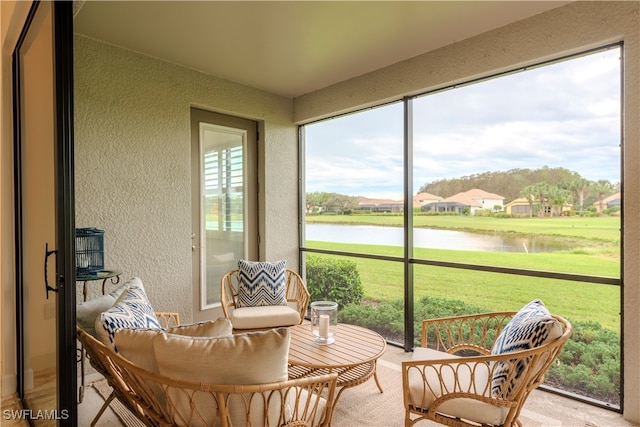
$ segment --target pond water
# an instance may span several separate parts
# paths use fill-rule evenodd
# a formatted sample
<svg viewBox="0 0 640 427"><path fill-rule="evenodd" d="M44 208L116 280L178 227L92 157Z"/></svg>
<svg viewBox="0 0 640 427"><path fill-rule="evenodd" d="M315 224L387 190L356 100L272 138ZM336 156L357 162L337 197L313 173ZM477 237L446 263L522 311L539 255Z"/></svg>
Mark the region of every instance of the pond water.
<svg viewBox="0 0 640 427"><path fill-rule="evenodd" d="M461 231L414 228L414 246L421 248L463 250L498 252L550 252L573 249L575 245L564 241L543 236L520 237L504 236L497 234L474 233ZM306 240L342 243L355 243L394 246L403 246L403 229L399 227L394 227L362 225L322 224L306 224Z"/></svg>

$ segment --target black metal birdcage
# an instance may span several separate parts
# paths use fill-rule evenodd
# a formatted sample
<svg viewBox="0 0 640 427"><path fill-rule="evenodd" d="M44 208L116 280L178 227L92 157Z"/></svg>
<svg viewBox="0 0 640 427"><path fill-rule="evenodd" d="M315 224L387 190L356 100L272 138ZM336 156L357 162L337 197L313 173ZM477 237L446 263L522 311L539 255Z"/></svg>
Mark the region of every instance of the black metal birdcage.
<svg viewBox="0 0 640 427"><path fill-rule="evenodd" d="M76 228L76 248L75 252L76 264L76 275L81 276L95 275L100 271L104 270L104 231L96 228Z"/></svg>

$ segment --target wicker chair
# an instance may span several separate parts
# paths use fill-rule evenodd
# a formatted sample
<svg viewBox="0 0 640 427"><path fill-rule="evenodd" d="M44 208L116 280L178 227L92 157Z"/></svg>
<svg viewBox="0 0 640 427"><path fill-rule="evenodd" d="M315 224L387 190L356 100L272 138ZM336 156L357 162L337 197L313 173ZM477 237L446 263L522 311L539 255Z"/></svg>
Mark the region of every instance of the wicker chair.
<svg viewBox="0 0 640 427"><path fill-rule="evenodd" d="M294 427L305 426L330 426L338 373L313 376L276 383L249 385L227 385L189 382L163 376L140 368L118 354L82 330L78 328L78 337L94 360L103 368L117 397L147 426L217 426L228 427L239 425Z"/></svg>
<svg viewBox="0 0 640 427"><path fill-rule="evenodd" d="M248 311L254 309L251 307L238 309L236 305L239 286L239 270L237 269L226 273L221 280L221 303L224 316L231 320L235 330L239 331L256 330L287 326L292 326L297 323L288 320L282 323L275 322L276 317L266 313L263 319L254 317L250 319L245 318L241 321L239 317L241 311ZM304 320L309 302L310 296L306 286L299 274L290 269L285 269L286 292L286 296L289 308L298 312L297 324L301 324Z"/></svg>
<svg viewBox="0 0 640 427"><path fill-rule="evenodd" d="M495 355L490 354L494 341L516 312L497 312L429 320L423 321L421 347L415 348L413 360L402 363L402 374L405 412L405 426L411 426L422 420L431 420L450 426L460 427L481 426L521 426L518 416L528 395L543 382L545 372L557 357L572 333L572 325L561 317L552 315L562 327L561 337L531 349ZM508 391L496 393L494 374L502 375L501 384L510 384L514 387Z"/></svg>

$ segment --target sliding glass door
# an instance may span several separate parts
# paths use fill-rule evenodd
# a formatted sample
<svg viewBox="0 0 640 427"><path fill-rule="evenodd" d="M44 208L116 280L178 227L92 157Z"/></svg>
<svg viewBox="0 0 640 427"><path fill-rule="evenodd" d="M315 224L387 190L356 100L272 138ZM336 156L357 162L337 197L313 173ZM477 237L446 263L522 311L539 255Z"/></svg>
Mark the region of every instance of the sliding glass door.
<svg viewBox="0 0 640 427"><path fill-rule="evenodd" d="M18 344L18 394L27 410L19 415L35 425L76 425L76 380L74 234L72 114L72 27L70 2L41 2L34 3L14 53L14 84L16 267Z"/></svg>

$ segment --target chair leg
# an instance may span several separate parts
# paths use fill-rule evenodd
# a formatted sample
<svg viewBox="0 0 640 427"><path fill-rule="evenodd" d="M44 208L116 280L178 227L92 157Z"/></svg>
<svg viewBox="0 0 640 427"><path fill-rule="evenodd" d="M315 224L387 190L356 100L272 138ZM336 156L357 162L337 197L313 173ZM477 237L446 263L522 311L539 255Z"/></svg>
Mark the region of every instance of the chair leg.
<svg viewBox="0 0 640 427"><path fill-rule="evenodd" d="M115 392L112 392L105 401L99 411L94 418L91 423L91 427L94 427L99 419L107 408L111 402L116 397Z"/></svg>

